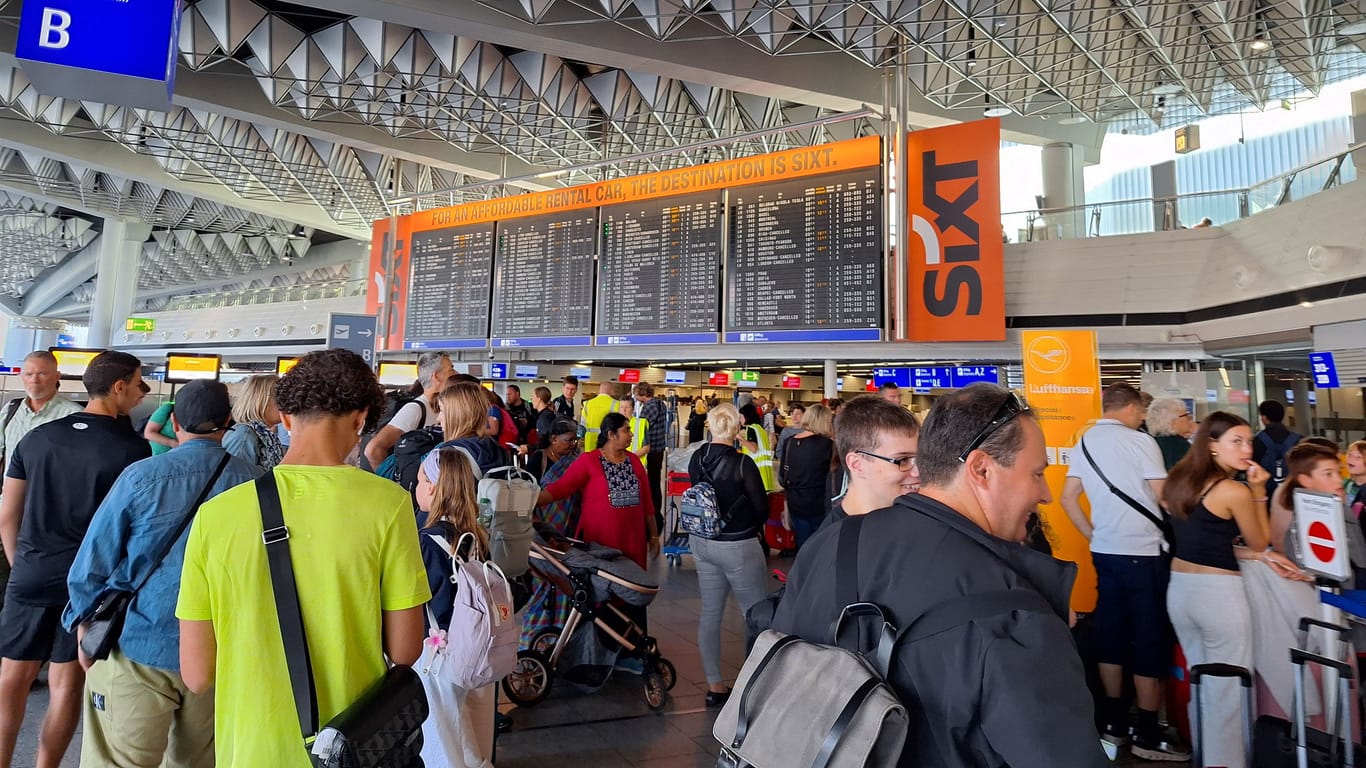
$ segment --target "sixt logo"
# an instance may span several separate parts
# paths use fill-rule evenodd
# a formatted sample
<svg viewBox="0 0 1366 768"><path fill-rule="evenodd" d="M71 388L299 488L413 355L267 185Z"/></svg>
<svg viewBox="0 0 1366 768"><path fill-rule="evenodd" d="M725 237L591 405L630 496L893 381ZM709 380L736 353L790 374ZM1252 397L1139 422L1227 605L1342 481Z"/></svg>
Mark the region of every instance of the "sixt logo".
<svg viewBox="0 0 1366 768"><path fill-rule="evenodd" d="M923 302L926 309L935 317L947 317L960 313L960 305L965 305L965 314L975 316L982 314L983 286L978 266L981 257L979 224L967 212L979 200L978 165L976 160L942 164L938 163L935 150L922 153L922 192L924 204L934 215L933 222L913 213L910 224L912 230L922 241L926 270L922 282ZM941 189L960 187L956 195L947 198ZM964 240L970 241L964 244L942 245L943 240ZM959 236L951 235L955 229Z"/></svg>

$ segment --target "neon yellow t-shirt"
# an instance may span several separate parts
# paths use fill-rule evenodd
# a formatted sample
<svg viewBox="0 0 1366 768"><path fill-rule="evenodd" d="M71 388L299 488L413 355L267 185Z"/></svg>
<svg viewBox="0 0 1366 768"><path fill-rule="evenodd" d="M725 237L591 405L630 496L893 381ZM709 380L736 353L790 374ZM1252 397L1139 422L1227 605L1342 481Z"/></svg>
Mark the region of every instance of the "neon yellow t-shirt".
<svg viewBox="0 0 1366 768"><path fill-rule="evenodd" d="M282 465L273 470L279 489L317 692L320 725L334 717L384 674L381 613L421 606L431 599L409 495L392 482L355 468ZM298 725L273 595L254 483L245 483L212 499L199 510L189 535L176 615L183 620L212 621L216 640L216 764L222 768L309 768L310 763Z"/></svg>

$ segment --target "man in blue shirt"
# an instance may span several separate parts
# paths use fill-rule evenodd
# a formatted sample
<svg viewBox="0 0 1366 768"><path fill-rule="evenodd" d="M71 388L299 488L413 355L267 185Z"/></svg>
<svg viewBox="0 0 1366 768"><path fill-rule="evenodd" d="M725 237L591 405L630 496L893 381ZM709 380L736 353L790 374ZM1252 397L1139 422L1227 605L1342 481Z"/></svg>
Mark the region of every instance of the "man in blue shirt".
<svg viewBox="0 0 1366 768"><path fill-rule="evenodd" d="M172 416L180 448L130 465L119 477L96 512L67 579L71 600L62 617L65 626L83 636L82 621L91 615L103 596L118 591L131 591L145 578L131 603L118 645L107 660L93 662L82 652L79 659L87 672L81 764L89 766L208 767L214 764L213 694L197 695L187 689L179 674L179 627L175 614L188 526L181 527L199 497L209 498L258 476L258 467L227 454L220 445L232 414L227 389L220 381L190 382L178 392ZM164 558L158 560L177 531L180 536Z"/></svg>

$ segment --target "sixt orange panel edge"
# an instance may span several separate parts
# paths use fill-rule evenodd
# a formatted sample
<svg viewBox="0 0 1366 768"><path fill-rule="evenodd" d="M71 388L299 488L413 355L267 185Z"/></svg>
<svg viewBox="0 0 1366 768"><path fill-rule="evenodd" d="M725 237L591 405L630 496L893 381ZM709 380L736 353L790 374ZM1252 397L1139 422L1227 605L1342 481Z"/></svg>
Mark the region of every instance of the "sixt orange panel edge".
<svg viewBox="0 0 1366 768"><path fill-rule="evenodd" d="M911 132L907 140L907 198L909 231L906 236L907 326L900 334L908 341L1000 341L1005 339L1005 286L1000 214L1000 183L999 174L1000 120L992 119Z"/></svg>

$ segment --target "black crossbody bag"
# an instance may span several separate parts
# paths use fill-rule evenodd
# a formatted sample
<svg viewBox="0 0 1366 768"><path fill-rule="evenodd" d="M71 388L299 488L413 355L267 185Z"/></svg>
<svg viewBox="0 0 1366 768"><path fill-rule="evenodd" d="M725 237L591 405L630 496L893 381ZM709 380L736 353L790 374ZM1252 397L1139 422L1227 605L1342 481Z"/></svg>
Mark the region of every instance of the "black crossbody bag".
<svg viewBox="0 0 1366 768"><path fill-rule="evenodd" d="M1079 441L1083 454L1093 470L1112 493L1141 514L1161 532L1165 542L1165 549L1168 554L1173 551L1175 544L1174 533L1169 521L1164 517L1160 517L1156 515L1126 493L1114 485L1102 471L1085 446L1084 439Z"/></svg>
<svg viewBox="0 0 1366 768"><path fill-rule="evenodd" d="M278 488L272 471L255 480L263 525L262 539L267 550L272 586L301 734L314 766L321 768L410 768L421 765L422 725L430 713L422 680L410 666L396 665L325 726L318 728L318 706L309 652L289 549L289 529L285 526Z"/></svg>
<svg viewBox="0 0 1366 768"><path fill-rule="evenodd" d="M225 453L211 476L173 534L165 542L157 558L153 560L150 568L130 591L115 591L104 595L89 617L81 623L84 630L80 644L81 651L92 660L106 660L120 638L129 606L135 596L157 570L189 526L200 507L205 501L231 458L230 454Z"/></svg>

